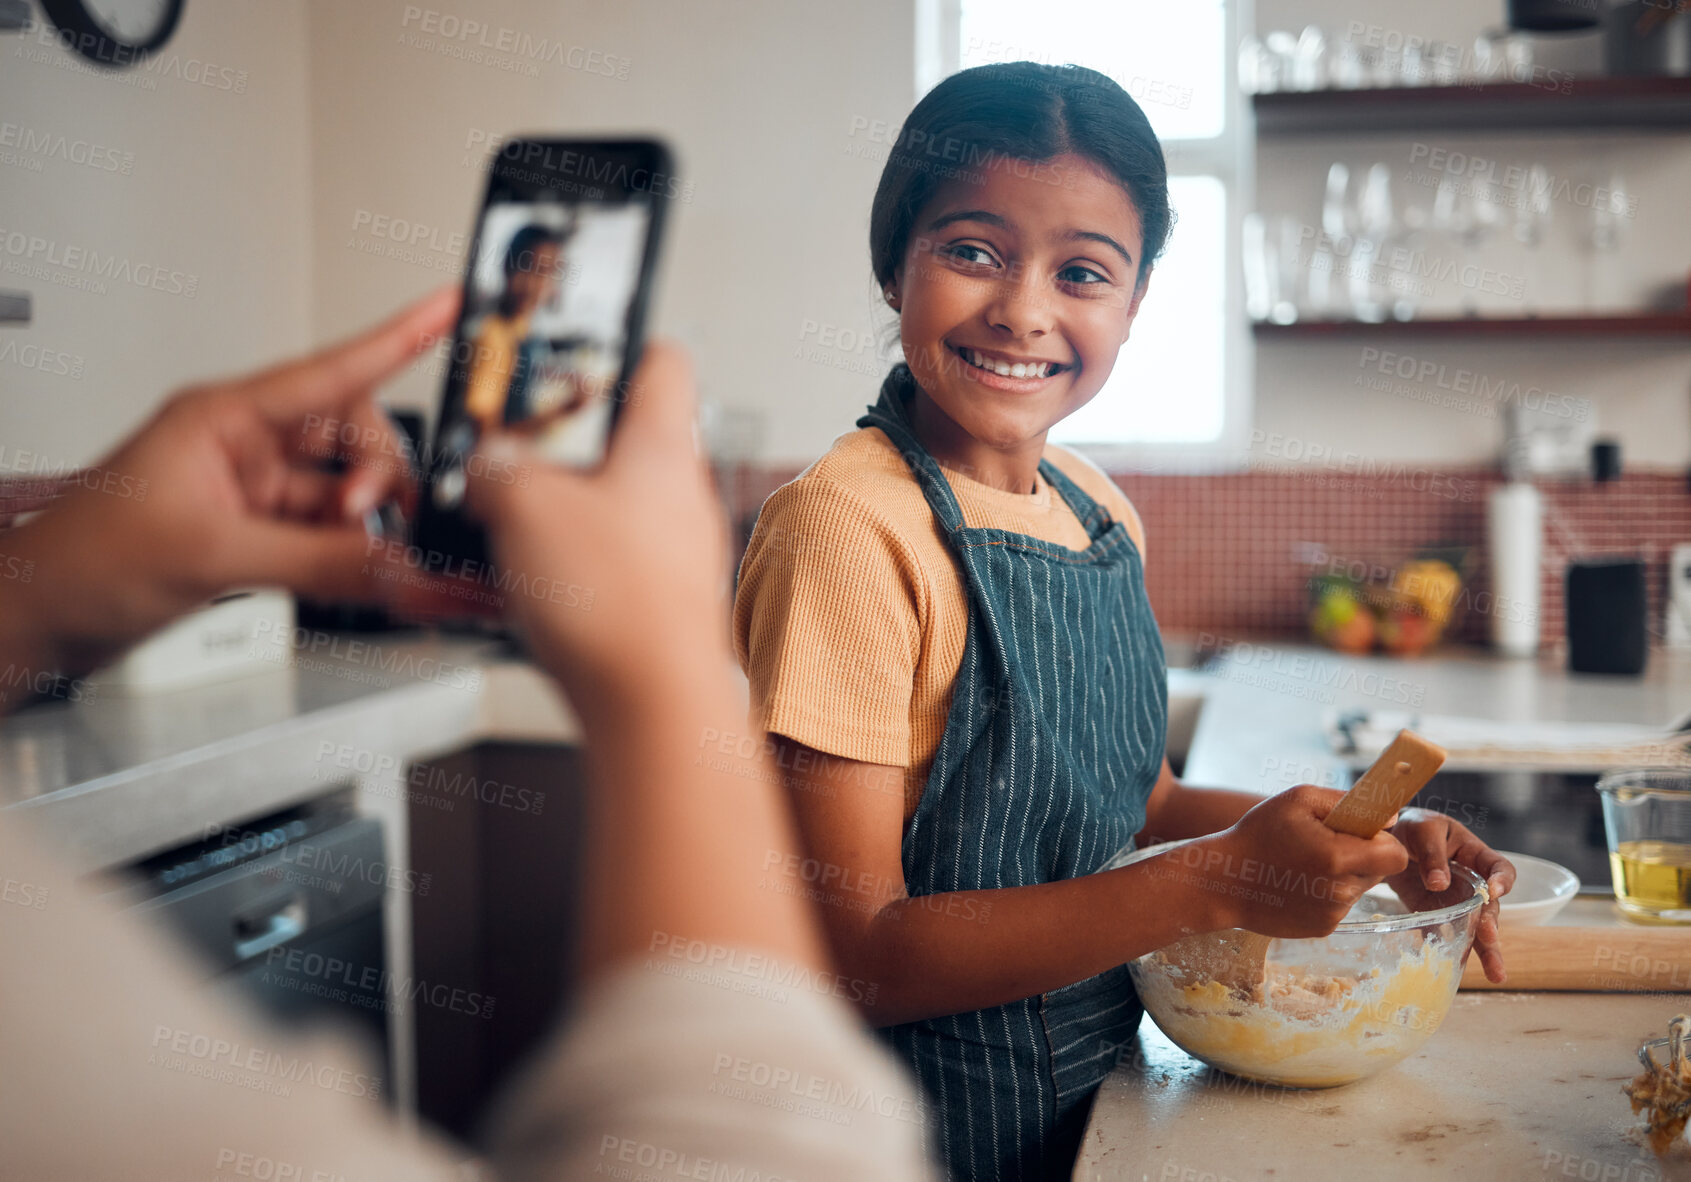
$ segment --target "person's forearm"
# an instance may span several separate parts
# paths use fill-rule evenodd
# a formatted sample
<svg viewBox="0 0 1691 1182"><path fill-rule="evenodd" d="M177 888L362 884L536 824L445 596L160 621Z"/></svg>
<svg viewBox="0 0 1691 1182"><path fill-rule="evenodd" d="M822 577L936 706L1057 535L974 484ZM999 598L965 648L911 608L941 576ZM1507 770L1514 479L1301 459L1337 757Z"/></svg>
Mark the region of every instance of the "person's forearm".
<svg viewBox="0 0 1691 1182"><path fill-rule="evenodd" d="M1211 880L1174 853L1098 874L1026 887L942 894L895 901L883 907L854 951L839 951L841 973L873 984L874 1003L860 1006L869 1022L881 1026L998 1005L1081 981L1192 933L1233 926L1225 880Z"/></svg>
<svg viewBox="0 0 1691 1182"><path fill-rule="evenodd" d="M593 787L588 808L590 839L585 886L581 967L587 973L655 954L726 965L738 950L755 949L790 963L816 968L826 963L821 937L799 890L768 890L772 865L785 866L796 847L792 823L772 765L761 754L745 761L711 758L715 736L743 734L746 724L725 652L719 662L691 659L662 679L626 691L571 696L586 726Z"/></svg>
<svg viewBox="0 0 1691 1182"><path fill-rule="evenodd" d="M1257 794L1229 789L1193 787L1176 782L1173 788L1148 817L1137 841L1142 845L1155 841L1169 841L1202 836L1228 828L1264 798Z"/></svg>

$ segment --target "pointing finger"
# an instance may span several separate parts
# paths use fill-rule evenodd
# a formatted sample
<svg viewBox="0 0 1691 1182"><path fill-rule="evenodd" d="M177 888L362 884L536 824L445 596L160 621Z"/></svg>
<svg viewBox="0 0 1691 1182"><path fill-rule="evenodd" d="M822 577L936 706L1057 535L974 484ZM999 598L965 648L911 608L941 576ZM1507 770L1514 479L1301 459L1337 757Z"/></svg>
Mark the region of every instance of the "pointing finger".
<svg viewBox="0 0 1691 1182"><path fill-rule="evenodd" d="M335 409L390 376L445 333L457 311L460 296L456 288L442 287L363 333L299 361L288 362L243 380L241 385L252 394L262 413L274 424L287 426L309 412Z"/></svg>

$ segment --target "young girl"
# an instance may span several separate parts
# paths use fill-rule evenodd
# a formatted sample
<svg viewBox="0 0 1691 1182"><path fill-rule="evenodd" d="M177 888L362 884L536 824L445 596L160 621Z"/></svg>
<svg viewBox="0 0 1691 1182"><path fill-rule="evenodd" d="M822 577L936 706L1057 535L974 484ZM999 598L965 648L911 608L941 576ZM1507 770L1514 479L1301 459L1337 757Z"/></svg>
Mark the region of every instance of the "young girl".
<svg viewBox="0 0 1691 1182"><path fill-rule="evenodd" d="M946 80L915 107L887 161L870 216L873 270L899 323L904 359L885 379L877 404L825 456L766 502L741 568L735 611L736 648L752 684L755 720L776 737L841 975L928 1091L936 1151L954 1178L1067 1178L1093 1092L1135 1033L1141 1011L1124 963L1189 933L1240 925L1274 935L1325 935L1360 890L1419 862L1426 887L1442 889L1449 856L1472 863L1500 895L1514 878L1509 865L1444 816L1408 818L1370 841L1333 833L1319 822L1338 794L1303 786L1274 798L1181 786L1164 759L1167 669L1143 582L1144 531L1133 509L1105 474L1045 436L1102 388L1144 296L1171 222L1163 154L1141 110L1117 84L1091 69L1023 63L969 69ZM1114 854L1149 838L1202 837L1203 852L1100 872ZM1243 867L1269 865L1320 887L1278 898L1239 889ZM1488 973L1501 974L1491 925L1481 947Z"/></svg>

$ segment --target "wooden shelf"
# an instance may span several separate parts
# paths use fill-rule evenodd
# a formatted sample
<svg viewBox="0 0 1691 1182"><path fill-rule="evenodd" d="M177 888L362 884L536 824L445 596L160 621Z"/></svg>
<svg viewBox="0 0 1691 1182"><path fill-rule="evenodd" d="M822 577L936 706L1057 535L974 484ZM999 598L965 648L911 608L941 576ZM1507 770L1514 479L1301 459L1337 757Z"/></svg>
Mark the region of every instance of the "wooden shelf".
<svg viewBox="0 0 1691 1182"><path fill-rule="evenodd" d="M1563 89L1523 83L1279 92L1253 97L1258 135L1276 135L1433 130L1520 131L1576 131L1602 128L1691 133L1691 78L1676 77L1563 79Z"/></svg>
<svg viewBox="0 0 1691 1182"><path fill-rule="evenodd" d="M1650 336L1691 338L1691 312L1577 316L1421 318L1407 321L1307 320L1283 325L1265 321L1251 325L1258 340L1291 339L1432 336L1465 337L1627 337Z"/></svg>

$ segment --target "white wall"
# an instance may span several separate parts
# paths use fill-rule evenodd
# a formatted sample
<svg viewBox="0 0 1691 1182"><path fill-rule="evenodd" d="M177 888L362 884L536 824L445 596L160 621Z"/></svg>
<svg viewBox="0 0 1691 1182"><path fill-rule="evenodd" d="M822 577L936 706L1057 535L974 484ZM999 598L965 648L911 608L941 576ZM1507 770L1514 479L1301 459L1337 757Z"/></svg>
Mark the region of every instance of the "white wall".
<svg viewBox="0 0 1691 1182"><path fill-rule="evenodd" d="M0 35L0 288L33 292L34 324L0 330L0 475L88 463L140 421L168 391L191 378L217 375L297 351L310 341L310 267L306 216L312 179L307 121L305 11L300 4L238 0L190 0L176 38L146 67L107 75L81 65L46 33ZM96 252L107 277L79 269ZM104 293L67 285L104 283ZM159 282L161 291L133 280Z"/></svg>
<svg viewBox="0 0 1691 1182"><path fill-rule="evenodd" d="M1557 192L1546 242L1529 252L1507 230L1471 250L1431 232L1415 239L1420 275L1431 275L1428 311L1457 312L1469 298L1484 313L1622 311L1661 302L1669 291L1683 308L1691 253L1691 222L1684 216L1691 185L1691 127L1673 135L1601 132L1272 137L1259 141L1256 205L1266 213L1319 225L1324 181L1333 161L1345 161L1355 177L1377 161L1390 166L1396 200L1429 210L1440 170L1494 167L1496 176L1541 162ZM1619 437L1628 465L1683 468L1691 459L1691 350L1685 338L1489 338L1477 342L1385 334L1329 344L1258 342L1255 427L1266 434L1394 461L1481 462L1494 458L1502 438L1501 400L1466 400L1460 385L1590 400L1592 432ZM1298 31L1312 22L1334 36L1416 37L1470 44L1481 32L1504 24L1501 0L1427 0L1413 5L1373 0L1257 0L1257 29ZM1600 254L1590 244L1592 186L1605 185L1618 172L1638 203L1614 253ZM1593 35L1535 39L1535 60L1582 77L1597 71L1601 46ZM1470 262L1494 273L1475 290L1459 280ZM1402 378L1412 369L1429 377Z"/></svg>
<svg viewBox="0 0 1691 1182"><path fill-rule="evenodd" d="M314 239L318 331L326 335L458 275L453 238L467 236L490 140L516 133L656 132L671 140L694 196L676 207L656 304L655 329L692 347L706 399L765 416L764 455L782 460L812 459L872 401L884 364L870 347L860 353L819 347L819 361L800 356L807 322L860 335L871 326L866 222L883 146L852 128L902 118L914 101L912 0L877 0L839 5L784 0L575 2L500 0L443 9L388 0L315 0L310 21L315 174ZM393 402L432 408L438 397L440 365L431 361L394 387ZM422 226L419 248L397 255L364 253L398 245L372 232L378 216ZM588 52L610 57L610 76L585 68ZM564 61L546 60L546 45L565 46ZM485 27L467 34L456 21L466 15Z"/></svg>
<svg viewBox="0 0 1691 1182"><path fill-rule="evenodd" d="M63 463L86 462L132 426L173 386L336 337L461 271L452 240L467 234L489 142L513 132L655 131L673 140L694 197L677 208L660 284L654 326L693 348L707 400L752 414L765 461L807 462L853 422L886 367L874 330L887 322L867 276L866 221L888 134L913 104L915 0L834 5L763 0L640 0L605 6L581 0L489 0L448 9L391 0L193 0L148 89L70 68L62 51L16 35L0 41L0 141L11 127L100 144L131 163L128 176L26 153L0 142L0 229L196 278L195 299L108 281L105 295L70 289L61 266L43 280L0 271L0 284L36 293L37 324L0 333L0 445L31 448ZM1691 258L1691 227L1673 194L1691 192L1691 137L1403 137L1279 140L1258 158L1262 208L1313 219L1330 160L1409 166L1418 146L1533 161L1580 181L1621 170L1641 194L1613 273L1597 283L1578 242L1586 209L1560 205L1533 277L1546 302L1591 291L1615 307L1682 277ZM1258 349L1256 424L1261 430L1390 459L1461 463L1490 456L1501 429L1491 417L1430 405L1443 394L1436 380L1363 388L1367 340L1320 346L1265 344ZM1691 354L1680 341L1503 341L1481 344L1404 340L1403 350L1447 369L1593 400L1599 429L1620 435L1630 461L1683 466L1691 456ZM1258 0L1258 28L1347 27L1353 19L1452 40L1500 22L1502 3ZM391 401L433 409L440 367L429 361L394 386ZM77 378L26 368L5 348L29 342L82 367ZM179 75L211 64L215 80L245 75L244 94L190 83ZM1500 242L1487 257L1503 269L1527 266ZM449 37L451 21L478 20L486 30ZM1583 69L1575 43L1553 59ZM394 241L395 219L420 241Z"/></svg>

